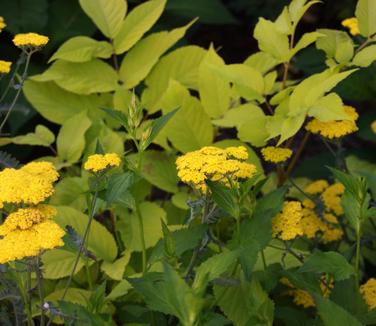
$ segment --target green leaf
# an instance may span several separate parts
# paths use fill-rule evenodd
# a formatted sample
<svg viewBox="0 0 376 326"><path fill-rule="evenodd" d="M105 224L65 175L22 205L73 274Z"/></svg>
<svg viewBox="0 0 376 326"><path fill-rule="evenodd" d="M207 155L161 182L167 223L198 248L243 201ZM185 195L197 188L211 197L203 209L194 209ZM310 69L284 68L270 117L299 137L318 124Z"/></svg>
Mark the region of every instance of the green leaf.
<svg viewBox="0 0 376 326"><path fill-rule="evenodd" d="M268 53L259 51L254 54L253 54L247 58L244 62L244 64L249 66L257 70L263 74L264 74L273 68L277 65L278 65L279 61L274 58L273 56Z"/></svg>
<svg viewBox="0 0 376 326"><path fill-rule="evenodd" d="M193 20L192 22L183 27L175 29L169 32L166 31L152 34L146 37L135 45L125 56L121 64L120 71L119 70L120 76L124 83L124 86L128 89L135 87L146 77L157 62L160 56L184 36L186 31L194 22Z"/></svg>
<svg viewBox="0 0 376 326"><path fill-rule="evenodd" d="M325 326L341 325L342 326L360 326L362 325L358 319L357 319L341 307L336 304L328 299L322 297L318 295L315 295L315 301L317 306L318 312Z"/></svg>
<svg viewBox="0 0 376 326"><path fill-rule="evenodd" d="M112 279L114 280L121 281L123 278L124 272L130 260L131 256L131 251L127 250L126 250L119 259L115 260L114 262L110 262L104 261L101 266L101 270L108 276Z"/></svg>
<svg viewBox="0 0 376 326"><path fill-rule="evenodd" d="M116 243L112 235L105 227L95 220L93 220L91 226L89 235L87 241L89 251L93 252L97 259L102 259L111 262L116 258L117 254L117 248ZM77 233L82 237L85 229L88 222L88 216L70 207L66 206L57 206L58 213L55 220L63 229L68 225L72 226Z"/></svg>
<svg viewBox="0 0 376 326"><path fill-rule="evenodd" d="M356 7L355 15L358 20L359 29L362 36L369 37L376 33L376 2L372 0L359 0Z"/></svg>
<svg viewBox="0 0 376 326"><path fill-rule="evenodd" d="M127 2L123 0L79 0L81 6L85 13L92 19L95 24L101 31L104 35L110 38L114 38L119 32L124 18L126 14L127 8Z"/></svg>
<svg viewBox="0 0 376 326"><path fill-rule="evenodd" d="M292 57L297 53L303 49L307 47L311 44L315 42L316 42L316 40L323 36L323 35L318 32L312 32L308 33L305 33L300 39L290 53L290 57Z"/></svg>
<svg viewBox="0 0 376 326"><path fill-rule="evenodd" d="M163 234L160 221L161 219L166 220L166 212L155 203L149 202L144 202L139 205L140 214L143 220L143 228L145 239L146 248L152 247L161 239ZM128 213L119 223L119 228L121 231L122 240L127 247L133 251L141 251L142 247L140 235L140 229L137 215L134 213L130 214Z"/></svg>
<svg viewBox="0 0 376 326"><path fill-rule="evenodd" d="M73 62L84 62L89 61L94 58L109 58L112 53L112 49L111 44L105 41L97 41L89 37L83 36L78 36L70 39L63 43L59 48L48 61L51 62L57 59Z"/></svg>
<svg viewBox="0 0 376 326"><path fill-rule="evenodd" d="M354 58L352 62L354 65L362 67L367 67L371 65L376 59L376 45L371 45L367 47L366 47L357 53Z"/></svg>
<svg viewBox="0 0 376 326"><path fill-rule="evenodd" d="M280 62L284 62L288 61L289 55L289 40L287 35L279 31L276 24L263 18L259 18L259 20L255 28L254 33L254 37L258 42L259 49L270 54Z"/></svg>
<svg viewBox="0 0 376 326"><path fill-rule="evenodd" d="M138 42L142 37L155 23L161 15L166 4L166 0L152 0L141 4L133 9L126 17L124 21L122 22L121 27L117 35L114 39L114 47L117 54L121 54L128 50Z"/></svg>
<svg viewBox="0 0 376 326"><path fill-rule="evenodd" d="M37 125L34 132L10 138L6 137L2 137L1 140L0 146L6 145L10 143L22 145L42 146L49 147L55 140L55 135L46 127L42 125Z"/></svg>
<svg viewBox="0 0 376 326"><path fill-rule="evenodd" d="M113 301L122 296L126 295L132 287L132 285L126 280L122 280L116 285L115 285L111 292L110 292L106 298L107 299L111 301Z"/></svg>
<svg viewBox="0 0 376 326"><path fill-rule="evenodd" d="M295 26L295 27L306 12L311 6L317 3L321 3L321 1L309 1L306 5L306 0L292 0L288 7L290 16Z"/></svg>
<svg viewBox="0 0 376 326"><path fill-rule="evenodd" d="M112 174L108 181L108 184L106 194L106 202L109 207L112 203L116 202L122 198L122 197L129 189L134 182L134 175L133 173L128 171L128 172L124 173Z"/></svg>
<svg viewBox="0 0 376 326"><path fill-rule="evenodd" d="M336 281L340 281L348 278L354 274L354 268L348 262L345 257L340 254L336 252L324 252L316 251L305 261L303 266L299 270L300 272L307 273L326 273L333 276Z"/></svg>
<svg viewBox="0 0 376 326"><path fill-rule="evenodd" d="M69 119L63 124L57 137L57 148L59 157L62 161L66 161L70 163L74 163L78 161L82 154L85 147L85 134L91 124L90 120L87 116L85 112L83 112L73 116Z"/></svg>
<svg viewBox="0 0 376 326"><path fill-rule="evenodd" d="M38 82L27 80L22 88L27 99L40 114L49 121L59 124L63 123L74 115L84 111L95 111L107 101L107 97L100 95L88 95L90 96L79 95L66 91L59 87L53 82Z"/></svg>
<svg viewBox="0 0 376 326"><path fill-rule="evenodd" d="M261 108L256 105L252 103L246 103L230 109L219 119L215 120L212 120L212 123L217 126L230 128L235 127L239 128L240 126L260 117L264 117L265 116Z"/></svg>
<svg viewBox="0 0 376 326"><path fill-rule="evenodd" d="M206 55L206 51L200 47L191 45L182 47L170 52L160 59L146 79L145 82L148 87L142 95L142 101L149 113L153 113L161 109L165 109L160 102L162 95L168 88L171 80L177 81L187 88L198 90L198 82L199 68ZM178 104L175 108L179 106Z"/></svg>
<svg viewBox="0 0 376 326"><path fill-rule="evenodd" d="M75 288L72 287L67 290L67 293L64 299L64 301L70 302L85 307L91 294L91 292L83 289ZM47 296L45 298L46 301L57 303L60 301L64 291L64 289L62 289L53 292Z"/></svg>
<svg viewBox="0 0 376 326"><path fill-rule="evenodd" d="M60 279L69 276L73 268L76 259L77 253L61 249L55 249L53 250L47 251L43 254L42 258L43 266L43 277L46 279ZM80 271L85 264L83 259L80 259L76 268L76 274Z"/></svg>
<svg viewBox="0 0 376 326"><path fill-rule="evenodd" d="M321 121L345 120L349 119L349 116L346 114L342 100L336 93L331 93L319 99L309 110L308 113L309 116L314 117Z"/></svg>
<svg viewBox="0 0 376 326"><path fill-rule="evenodd" d="M203 106L208 115L212 118L216 118L224 114L228 109L230 105L231 89L229 83L225 81L219 76L213 74L209 66L210 65L216 65L220 67L224 67L224 61L216 52L212 45L211 45L204 59L199 66L198 78L200 99Z"/></svg>
<svg viewBox="0 0 376 326"><path fill-rule="evenodd" d="M240 209L238 201L236 197L236 193L234 189L228 188L218 183L213 182L207 179L207 184L211 191L213 199L218 206L226 212L236 219L239 219Z"/></svg>
<svg viewBox="0 0 376 326"><path fill-rule="evenodd" d="M281 145L284 141L288 139L297 133L303 124L306 118L305 114L301 114L293 117L288 117L283 122L281 130L280 138L277 144L277 146Z"/></svg>
<svg viewBox="0 0 376 326"><path fill-rule="evenodd" d="M120 122L123 127L127 130L129 130L128 122L128 118L126 114L125 113L121 111L108 108L101 108L101 109L114 119L119 122Z"/></svg>
<svg viewBox="0 0 376 326"><path fill-rule="evenodd" d="M55 81L56 84L62 88L68 91L79 94L85 94L100 93L114 91L117 87L117 83L118 77L116 71L108 64L98 59L94 59L86 62L71 62L60 60L55 61L48 70L41 74L31 77L31 80L43 82L48 81Z"/></svg>

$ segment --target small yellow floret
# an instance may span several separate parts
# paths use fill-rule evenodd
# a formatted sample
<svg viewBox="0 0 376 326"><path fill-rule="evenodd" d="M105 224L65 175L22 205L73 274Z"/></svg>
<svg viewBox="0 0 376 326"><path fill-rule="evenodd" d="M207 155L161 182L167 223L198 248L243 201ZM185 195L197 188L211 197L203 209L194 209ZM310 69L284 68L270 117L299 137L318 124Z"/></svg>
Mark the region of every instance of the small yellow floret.
<svg viewBox="0 0 376 326"><path fill-rule="evenodd" d="M358 21L356 17L351 17L353 18L348 18L344 20L341 22L342 26L343 26L349 29L351 35L355 36L360 34L359 26L358 25Z"/></svg>
<svg viewBox="0 0 376 326"><path fill-rule="evenodd" d="M329 185L327 181L322 179L318 180L317 180L309 184L305 187L304 191L309 194L315 194L322 193Z"/></svg>
<svg viewBox="0 0 376 326"><path fill-rule="evenodd" d="M0 60L0 74L8 74L10 72L11 68L12 62L11 62Z"/></svg>
<svg viewBox="0 0 376 326"><path fill-rule="evenodd" d="M375 278L371 278L364 284L360 287L360 291L364 299L368 306L369 310L375 309L376 307L376 280Z"/></svg>
<svg viewBox="0 0 376 326"><path fill-rule="evenodd" d="M3 17L1 15L0 17L0 32L7 26L5 22Z"/></svg>
<svg viewBox="0 0 376 326"><path fill-rule="evenodd" d="M372 133L376 133L376 120L372 122L371 125L371 130L374 132Z"/></svg>
<svg viewBox="0 0 376 326"><path fill-rule="evenodd" d="M302 226L301 221L303 217L303 213L301 203L297 201L288 201L283 204L282 212L272 219L272 232L273 236L280 238L282 240L291 240L297 237L303 235L303 230Z"/></svg>
<svg viewBox="0 0 376 326"><path fill-rule="evenodd" d="M262 149L261 148L261 152L263 156L265 161L268 161L274 163L280 163L285 161L290 158L292 154L292 150L287 148L283 148L271 146L269 146Z"/></svg>
<svg viewBox="0 0 376 326"><path fill-rule="evenodd" d="M107 168L113 167L117 167L120 165L121 161L118 155L114 153L103 154L96 154L89 156L87 160L84 165L84 169L96 173L104 170Z"/></svg>
<svg viewBox="0 0 376 326"><path fill-rule="evenodd" d="M349 106L344 106L344 110L349 117L349 120L328 121L324 122L317 119L316 118L308 122L305 128L312 133L319 134L324 137L330 139L343 137L344 136L356 132L358 128L355 121L358 119L358 114L354 108Z"/></svg>
<svg viewBox="0 0 376 326"><path fill-rule="evenodd" d="M333 212L337 215L342 215L343 213L343 209L341 203L341 197L344 192L345 188L342 183L336 183L330 186L322 193L321 198L328 212Z"/></svg>
<svg viewBox="0 0 376 326"><path fill-rule="evenodd" d="M35 33L24 33L22 34L18 34L13 38L13 42L16 46L20 48L29 47L33 47L37 48L45 46L48 43L49 39L47 36L42 35Z"/></svg>

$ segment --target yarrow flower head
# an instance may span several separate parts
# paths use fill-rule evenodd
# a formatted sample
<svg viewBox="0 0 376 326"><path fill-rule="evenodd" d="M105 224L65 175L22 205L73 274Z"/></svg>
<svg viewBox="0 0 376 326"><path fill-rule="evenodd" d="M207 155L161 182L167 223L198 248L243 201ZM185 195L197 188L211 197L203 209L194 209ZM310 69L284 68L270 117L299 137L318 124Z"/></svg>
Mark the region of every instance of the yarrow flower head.
<svg viewBox="0 0 376 326"><path fill-rule="evenodd" d="M352 133L356 132L358 129L356 122L359 116L355 109L350 106L344 106L344 110L349 117L349 120L321 121L316 118L308 122L305 128L312 133L317 134L330 139L339 138Z"/></svg>
<svg viewBox="0 0 376 326"><path fill-rule="evenodd" d="M40 48L44 46L48 43L49 39L47 36L42 35L35 33L23 33L21 34L17 34L13 39L13 43L18 47L24 49L31 48L36 49Z"/></svg>
<svg viewBox="0 0 376 326"><path fill-rule="evenodd" d="M121 161L120 157L115 153L108 153L103 155L101 154L96 154L89 156L87 160L84 165L84 169L95 173L100 172L108 168L117 167L120 165Z"/></svg>
<svg viewBox="0 0 376 326"><path fill-rule="evenodd" d="M7 26L5 22L3 17L1 15L0 17L0 32Z"/></svg>
<svg viewBox="0 0 376 326"><path fill-rule="evenodd" d="M355 36L360 34L359 26L358 23L358 19L355 17L351 17L353 18L349 18L345 19L341 22L342 26L343 26L349 29L351 35Z"/></svg>
<svg viewBox="0 0 376 326"><path fill-rule="evenodd" d="M293 153L291 149L278 147L270 146L269 146L262 149L261 148L261 152L263 156L265 161L268 161L274 163L280 163L285 161L291 157L292 153Z"/></svg>
<svg viewBox="0 0 376 326"><path fill-rule="evenodd" d="M374 132L372 133L376 133L376 120L372 122L371 125L371 130Z"/></svg>
<svg viewBox="0 0 376 326"><path fill-rule="evenodd" d="M375 309L376 307L376 280L375 278L371 278L364 284L360 287L360 292L368 306L369 310Z"/></svg>
<svg viewBox="0 0 376 326"><path fill-rule="evenodd" d="M273 236L280 238L282 240L290 240L294 239L298 236L303 235L303 230L301 221L303 217L302 208L301 203L297 201L285 201L281 213L274 217L272 221L272 232Z"/></svg>
<svg viewBox="0 0 376 326"><path fill-rule="evenodd" d="M0 75L3 74L8 74L10 72L11 68L12 62L1 60L0 61Z"/></svg>
<svg viewBox="0 0 376 326"><path fill-rule="evenodd" d="M27 164L19 169L7 168L0 172L0 208L2 208L5 203L12 204L23 204L36 205L42 202L53 194L54 191L53 184L58 178L58 173L52 163L48 162L32 162Z"/></svg>
<svg viewBox="0 0 376 326"><path fill-rule="evenodd" d="M183 182L192 186L196 189L203 191L206 191L206 186L205 181L210 180L220 182L227 186L230 186L229 178L235 183L240 179L246 179L251 177L256 173L256 169L255 165L245 162L248 158L248 151L244 146L234 147L230 147L223 149L212 146L208 146L192 152L190 152L178 158L176 162L178 172L178 176Z"/></svg>

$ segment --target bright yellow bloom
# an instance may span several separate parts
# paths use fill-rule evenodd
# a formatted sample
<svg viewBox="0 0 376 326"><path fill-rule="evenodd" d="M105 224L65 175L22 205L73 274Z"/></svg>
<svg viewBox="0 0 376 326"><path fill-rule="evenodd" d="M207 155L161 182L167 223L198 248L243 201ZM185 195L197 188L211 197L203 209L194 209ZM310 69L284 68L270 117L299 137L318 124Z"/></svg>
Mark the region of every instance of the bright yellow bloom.
<svg viewBox="0 0 376 326"><path fill-rule="evenodd" d="M305 208L303 208L302 213L303 213L303 217L301 221L301 225L303 232L304 236L305 236L309 239L311 239L315 237L317 233L326 229L326 225L325 224L315 212L313 209Z"/></svg>
<svg viewBox="0 0 376 326"><path fill-rule="evenodd" d="M22 34L18 34L13 38L13 42L16 46L20 48L29 47L35 47L37 48L45 46L48 43L49 39L47 36L42 35L35 33L24 33Z"/></svg>
<svg viewBox="0 0 376 326"><path fill-rule="evenodd" d="M292 154L292 150L287 148L276 147L272 146L269 146L262 149L261 148L261 152L263 156L265 161L267 161L275 163L280 163L285 161L290 158Z"/></svg>
<svg viewBox="0 0 376 326"><path fill-rule="evenodd" d="M364 299L368 306L369 310L375 309L376 307L376 280L375 278L371 278L364 284L360 287L360 291Z"/></svg>
<svg viewBox="0 0 376 326"><path fill-rule="evenodd" d="M96 154L89 156L87 160L84 165L84 169L95 173L105 170L106 168L117 167L121 164L121 160L117 154L113 153L103 154Z"/></svg>
<svg viewBox="0 0 376 326"><path fill-rule="evenodd" d="M54 207L47 205L41 205L37 207L22 208L8 215L5 221L0 227L0 235L7 235L16 230L23 230L30 229L33 225L41 223L51 218L56 214L56 210Z"/></svg>
<svg viewBox="0 0 376 326"><path fill-rule="evenodd" d="M40 252L62 246L64 244L62 239L65 233L61 227L51 220L49 220L33 225L29 228L24 230L15 230L7 234L4 238L0 239L0 265L11 261L23 259L23 258L37 256Z"/></svg>
<svg viewBox="0 0 376 326"><path fill-rule="evenodd" d="M371 128L374 133L376 133L376 120L371 123Z"/></svg>
<svg viewBox="0 0 376 326"><path fill-rule="evenodd" d="M327 188L321 195L321 198L328 212L332 211L333 212L337 215L342 215L343 213L343 209L341 203L341 196L344 192L345 188L342 183L335 183Z"/></svg>
<svg viewBox="0 0 376 326"><path fill-rule="evenodd" d="M306 193L314 195L315 194L322 193L329 185L327 181L322 179L315 181L307 185L304 190Z"/></svg>
<svg viewBox="0 0 376 326"><path fill-rule="evenodd" d="M359 115L353 107L349 106L344 106L345 111L351 120L342 120L328 121L324 122L317 119L316 118L308 122L305 128L312 133L319 134L324 137L330 139L343 137L344 136L356 132L358 128L355 121L357 120Z"/></svg>
<svg viewBox="0 0 376 326"><path fill-rule="evenodd" d="M42 202L54 193L53 182L58 179L58 174L51 162L32 162L19 169L7 168L0 172L0 208L3 207L4 203L15 204L27 204L36 205Z"/></svg>
<svg viewBox="0 0 376 326"><path fill-rule="evenodd" d="M12 62L11 62L0 60L0 75L3 74L8 74L10 72L11 68Z"/></svg>
<svg viewBox="0 0 376 326"><path fill-rule="evenodd" d="M7 26L5 22L3 17L1 15L0 17L0 32Z"/></svg>
<svg viewBox="0 0 376 326"><path fill-rule="evenodd" d="M301 222L303 215L301 203L297 201L288 201L283 204L282 212L272 219L272 232L273 236L280 238L282 240L291 240L299 236L303 235L303 230Z"/></svg>
<svg viewBox="0 0 376 326"><path fill-rule="evenodd" d="M204 191L206 190L205 180L210 180L220 182L230 187L229 178L236 184L239 179L244 179L252 177L256 172L256 167L252 164L245 162L248 157L247 149L243 146L235 147L231 147L224 149L211 146L208 146L196 151L190 152L178 158L176 162L178 173L178 177L185 183L190 185L199 190Z"/></svg>
<svg viewBox="0 0 376 326"><path fill-rule="evenodd" d="M351 35L355 36L360 34L359 25L358 27L358 22L357 18L353 17L352 18L348 18L344 20L341 22L342 26L343 26L349 29Z"/></svg>

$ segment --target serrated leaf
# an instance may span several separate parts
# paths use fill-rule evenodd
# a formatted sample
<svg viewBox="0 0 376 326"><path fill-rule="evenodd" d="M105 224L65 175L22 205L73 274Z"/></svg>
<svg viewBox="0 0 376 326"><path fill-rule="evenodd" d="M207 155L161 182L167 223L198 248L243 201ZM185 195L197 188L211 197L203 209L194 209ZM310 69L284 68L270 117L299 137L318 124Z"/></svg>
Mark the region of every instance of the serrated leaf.
<svg viewBox="0 0 376 326"><path fill-rule="evenodd" d="M0 140L1 142L0 146L5 145L10 143L22 145L42 146L49 147L55 140L55 135L46 127L42 125L37 125L34 132L10 138L6 137L2 137Z"/></svg>
<svg viewBox="0 0 376 326"><path fill-rule="evenodd" d="M104 261L101 266L101 270L112 279L114 280L121 281L123 278L124 272L128 264L131 257L131 251L127 250L126 250L119 259L115 260L114 262L110 262Z"/></svg>
<svg viewBox="0 0 376 326"><path fill-rule="evenodd" d="M108 184L105 197L106 199L107 205L109 206L113 203L121 199L123 195L127 192L134 182L134 176L133 172L124 172L126 173L112 174L108 181Z"/></svg>
<svg viewBox="0 0 376 326"><path fill-rule="evenodd" d="M239 219L240 209L238 201L236 197L236 193L234 189L228 188L218 183L213 182L207 179L207 184L211 191L212 197L216 204L222 209L236 219Z"/></svg>

